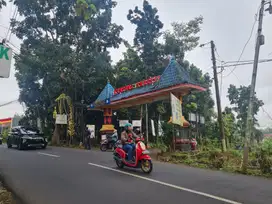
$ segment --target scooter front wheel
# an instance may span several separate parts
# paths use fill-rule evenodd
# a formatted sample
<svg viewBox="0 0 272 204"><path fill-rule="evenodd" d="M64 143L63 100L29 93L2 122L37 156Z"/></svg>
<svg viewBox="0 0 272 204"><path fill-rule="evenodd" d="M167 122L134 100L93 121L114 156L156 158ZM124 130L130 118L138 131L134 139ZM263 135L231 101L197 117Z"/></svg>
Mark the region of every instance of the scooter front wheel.
<svg viewBox="0 0 272 204"><path fill-rule="evenodd" d="M141 169L144 173L148 174L152 172L153 168L153 164L151 160L142 160L141 163Z"/></svg>
<svg viewBox="0 0 272 204"><path fill-rule="evenodd" d="M118 168L123 168L124 167L124 163L120 160L116 160L116 164Z"/></svg>
<svg viewBox="0 0 272 204"><path fill-rule="evenodd" d="M102 144L101 146L100 144L100 150L104 152L107 151L107 145L106 144Z"/></svg>

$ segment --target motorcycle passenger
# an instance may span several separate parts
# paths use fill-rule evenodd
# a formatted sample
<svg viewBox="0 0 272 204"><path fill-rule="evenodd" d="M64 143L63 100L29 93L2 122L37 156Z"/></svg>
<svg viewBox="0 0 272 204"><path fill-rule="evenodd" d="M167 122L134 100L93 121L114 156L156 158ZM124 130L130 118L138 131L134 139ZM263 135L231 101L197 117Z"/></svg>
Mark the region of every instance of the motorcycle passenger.
<svg viewBox="0 0 272 204"><path fill-rule="evenodd" d="M128 123L124 125L125 130L121 133L121 140L123 145L123 149L127 152L128 156L128 161L132 161L133 151L135 148L135 144L131 142L133 142L133 138L137 138L137 136L133 131L132 124Z"/></svg>
<svg viewBox="0 0 272 204"><path fill-rule="evenodd" d="M115 144L117 142L118 138L117 130L114 130L114 133L112 135L108 135L107 138L109 142Z"/></svg>
<svg viewBox="0 0 272 204"><path fill-rule="evenodd" d="M135 134L139 137L142 137L143 136L141 132L140 128L138 128L135 130Z"/></svg>

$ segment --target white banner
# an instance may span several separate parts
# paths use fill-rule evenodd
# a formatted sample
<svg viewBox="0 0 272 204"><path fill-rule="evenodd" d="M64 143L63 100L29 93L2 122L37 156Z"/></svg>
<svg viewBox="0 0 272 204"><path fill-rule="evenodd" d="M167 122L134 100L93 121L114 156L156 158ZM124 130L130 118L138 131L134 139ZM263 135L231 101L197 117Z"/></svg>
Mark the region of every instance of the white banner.
<svg viewBox="0 0 272 204"><path fill-rule="evenodd" d="M202 116L200 116L200 124L205 124L205 118Z"/></svg>
<svg viewBox="0 0 272 204"><path fill-rule="evenodd" d="M5 78L9 78L10 74L11 61L12 57L12 49L4 46L2 45L0 45L0 79L1 77Z"/></svg>
<svg viewBox="0 0 272 204"><path fill-rule="evenodd" d="M153 136L156 136L155 129L154 120L151 119L151 123L152 133Z"/></svg>
<svg viewBox="0 0 272 204"><path fill-rule="evenodd" d="M133 120L132 123L133 127L141 127L142 125L142 121L140 120Z"/></svg>
<svg viewBox="0 0 272 204"><path fill-rule="evenodd" d="M189 121L196 122L196 114L194 113L189 113Z"/></svg>
<svg viewBox="0 0 272 204"><path fill-rule="evenodd" d="M90 138L95 138L95 125L88 125L90 124L86 125L86 126L90 132Z"/></svg>
<svg viewBox="0 0 272 204"><path fill-rule="evenodd" d="M101 141L102 141L107 139L106 135L101 135Z"/></svg>
<svg viewBox="0 0 272 204"><path fill-rule="evenodd" d="M159 137L163 136L162 122L159 120L158 123L158 136L161 136Z"/></svg>
<svg viewBox="0 0 272 204"><path fill-rule="evenodd" d="M67 124L67 115L64 114L60 115L62 114L57 114L56 117L56 124Z"/></svg>
<svg viewBox="0 0 272 204"><path fill-rule="evenodd" d="M119 125L120 127L124 127L125 125L125 124L129 123L129 120L119 120Z"/></svg>
<svg viewBox="0 0 272 204"><path fill-rule="evenodd" d="M180 100L171 93L170 94L171 101L172 113L172 123L175 124L182 126L183 125L182 120L182 109Z"/></svg>

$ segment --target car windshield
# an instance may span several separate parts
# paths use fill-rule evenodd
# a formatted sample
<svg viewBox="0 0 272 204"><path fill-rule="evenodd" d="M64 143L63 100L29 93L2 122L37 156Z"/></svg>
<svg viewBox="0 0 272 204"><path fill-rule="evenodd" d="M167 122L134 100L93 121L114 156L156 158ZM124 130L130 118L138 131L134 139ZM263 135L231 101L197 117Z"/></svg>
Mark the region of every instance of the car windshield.
<svg viewBox="0 0 272 204"><path fill-rule="evenodd" d="M35 131L34 131L24 127L21 127L21 130L22 134L36 134L39 132Z"/></svg>

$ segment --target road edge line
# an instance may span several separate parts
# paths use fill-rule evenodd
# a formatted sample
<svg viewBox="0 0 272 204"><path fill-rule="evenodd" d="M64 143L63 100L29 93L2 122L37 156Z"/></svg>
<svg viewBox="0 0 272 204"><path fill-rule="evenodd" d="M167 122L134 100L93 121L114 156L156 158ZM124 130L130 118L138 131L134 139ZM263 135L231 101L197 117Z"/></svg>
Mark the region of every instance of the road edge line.
<svg viewBox="0 0 272 204"><path fill-rule="evenodd" d="M188 192L206 197L211 198L215 200L222 201L231 204L242 204L242 203L234 201L220 197L216 196L206 193L198 191L183 187L175 185L157 180L149 178L131 173L125 172L120 170L105 166L93 163L88 163L88 165L94 166L100 168L101 168L112 171L127 175L137 178L145 180L162 185L177 189L179 190Z"/></svg>

